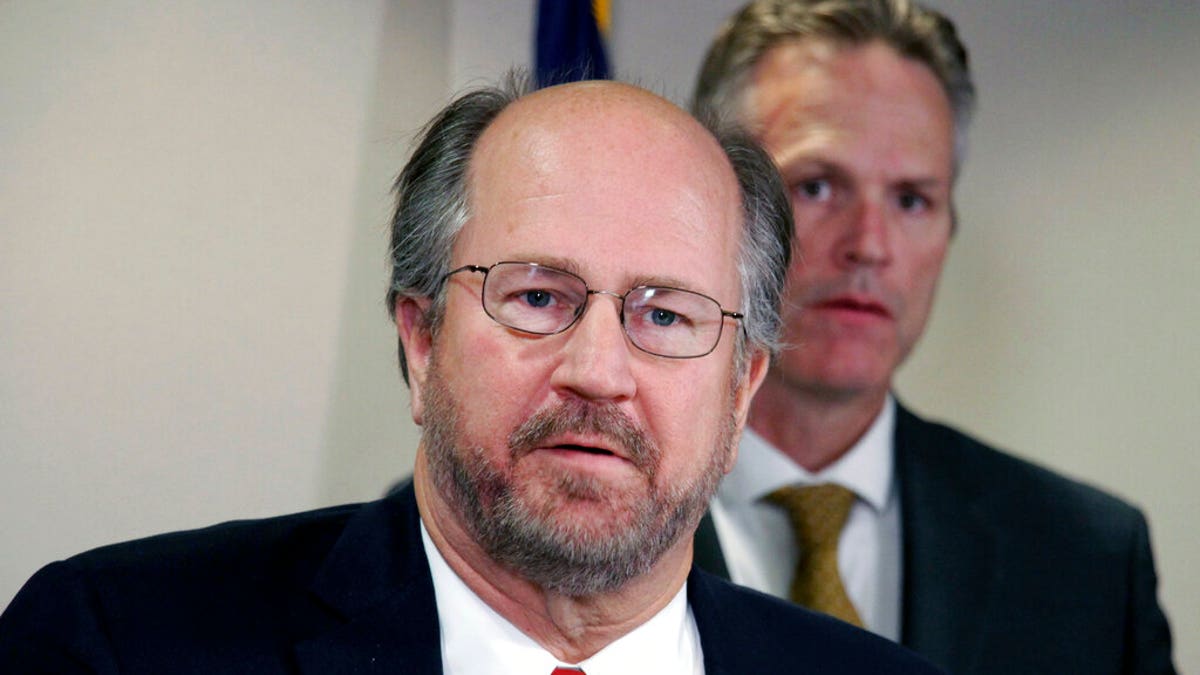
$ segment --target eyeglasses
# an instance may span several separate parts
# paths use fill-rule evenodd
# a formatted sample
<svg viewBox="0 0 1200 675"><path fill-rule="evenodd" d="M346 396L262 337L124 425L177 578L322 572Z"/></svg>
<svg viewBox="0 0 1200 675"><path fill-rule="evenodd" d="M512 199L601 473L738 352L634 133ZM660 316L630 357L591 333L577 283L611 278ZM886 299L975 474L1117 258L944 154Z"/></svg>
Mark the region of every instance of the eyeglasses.
<svg viewBox="0 0 1200 675"><path fill-rule="evenodd" d="M668 358L697 358L711 353L719 343L725 317L744 321L744 314L725 310L712 298L693 291L663 286L637 286L620 295L612 291L590 289L582 278L570 272L530 262L503 261L490 266L466 265L448 272L443 280L461 272L476 272L484 275L481 301L484 312L499 324L520 332L537 335L551 335L564 332L574 325L585 312L591 295L607 295L621 300L621 324L631 343L644 352Z"/></svg>

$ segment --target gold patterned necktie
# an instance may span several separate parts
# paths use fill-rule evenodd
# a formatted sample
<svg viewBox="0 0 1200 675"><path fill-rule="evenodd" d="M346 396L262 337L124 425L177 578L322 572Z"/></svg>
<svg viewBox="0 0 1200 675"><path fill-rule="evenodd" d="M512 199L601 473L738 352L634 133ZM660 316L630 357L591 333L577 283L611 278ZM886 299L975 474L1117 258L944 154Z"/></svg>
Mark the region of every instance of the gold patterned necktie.
<svg viewBox="0 0 1200 675"><path fill-rule="evenodd" d="M810 486L790 486L775 490L766 497L768 501L784 508L788 513L800 552L791 587L791 599L799 604L861 627L863 624L845 589L838 568L837 550L840 533L856 495L849 489L834 484L822 484Z"/></svg>

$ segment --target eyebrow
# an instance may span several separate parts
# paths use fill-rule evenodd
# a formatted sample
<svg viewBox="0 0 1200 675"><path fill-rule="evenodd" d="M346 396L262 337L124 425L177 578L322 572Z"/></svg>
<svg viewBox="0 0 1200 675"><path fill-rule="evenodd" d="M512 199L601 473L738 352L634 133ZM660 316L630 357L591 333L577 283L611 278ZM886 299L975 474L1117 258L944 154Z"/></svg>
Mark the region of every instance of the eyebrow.
<svg viewBox="0 0 1200 675"><path fill-rule="evenodd" d="M572 259L555 256L518 254L506 259L508 260L528 262L569 272L584 279L591 289L591 284L583 273L579 265ZM692 284L677 277L657 275L641 275L634 277L626 290L642 286L666 287L708 294L708 291L698 290Z"/></svg>
<svg viewBox="0 0 1200 675"><path fill-rule="evenodd" d="M845 174L846 172L839 164L825 159L811 156L800 155L787 158L779 165L780 172L785 181L795 179L797 173Z"/></svg>
<svg viewBox="0 0 1200 675"><path fill-rule="evenodd" d="M707 290L698 290L691 284L675 277L653 276L640 276L635 278L630 288L645 286L661 287L702 293L706 295L711 295Z"/></svg>
<svg viewBox="0 0 1200 675"><path fill-rule="evenodd" d="M779 167L781 175L787 184L811 173L815 173L840 177L852 176L853 172L846 170L839 163L822 158L801 156L791 160ZM946 185L947 181L935 176L926 175L922 176L893 178L889 180L889 184L920 189L930 189Z"/></svg>
<svg viewBox="0 0 1200 675"><path fill-rule="evenodd" d="M554 268L571 273L582 278L581 268L571 259L554 256L522 254L517 254L504 259L510 261L535 263L542 266Z"/></svg>

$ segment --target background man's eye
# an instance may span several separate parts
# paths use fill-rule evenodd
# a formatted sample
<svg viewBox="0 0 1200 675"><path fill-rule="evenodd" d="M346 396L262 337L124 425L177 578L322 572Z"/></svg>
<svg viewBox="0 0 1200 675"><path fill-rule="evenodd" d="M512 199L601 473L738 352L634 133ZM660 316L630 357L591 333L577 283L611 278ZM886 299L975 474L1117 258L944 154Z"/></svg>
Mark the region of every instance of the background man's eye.
<svg viewBox="0 0 1200 675"><path fill-rule="evenodd" d="M913 211L925 207L928 201L920 195L912 193L905 193L900 195L899 200L900 207L906 211Z"/></svg>
<svg viewBox="0 0 1200 675"><path fill-rule="evenodd" d="M817 179L800 182L796 189L799 195L805 199L815 201L822 201L829 198L831 194L831 186L828 181L821 179Z"/></svg>

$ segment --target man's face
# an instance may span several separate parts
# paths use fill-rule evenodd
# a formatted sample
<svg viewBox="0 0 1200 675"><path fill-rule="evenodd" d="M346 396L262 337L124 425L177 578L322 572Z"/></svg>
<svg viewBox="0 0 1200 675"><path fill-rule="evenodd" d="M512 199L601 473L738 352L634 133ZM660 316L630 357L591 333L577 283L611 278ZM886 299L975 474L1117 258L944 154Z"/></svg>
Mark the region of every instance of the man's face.
<svg viewBox="0 0 1200 675"><path fill-rule="evenodd" d="M787 387L827 397L882 396L889 388L893 372L910 352L926 324L951 233L951 194L953 175L953 121L948 101L931 71L880 43L840 48L818 41L782 45L769 51L754 69L746 100L757 136L779 165L792 199L799 256L793 257L784 312L786 348L775 372Z"/></svg>
<svg viewBox="0 0 1200 675"><path fill-rule="evenodd" d="M494 322L480 307L482 274L456 274L448 280L445 315L433 339L431 356L414 367L415 412L425 427L424 447L437 489L489 555L544 586L576 595L610 589L643 572L695 526L722 474L732 466L736 434L744 418L752 378L735 377L733 359L739 326L728 319L715 352L697 359L666 359L633 348L621 327L618 298L591 295L584 316L565 333L547 336L525 335ZM740 309L740 285L734 258L740 230L740 192L718 146L687 118L644 94L605 84L573 94L550 91L528 97L507 110L486 132L473 156L469 220L456 241L451 266L527 260L576 272L593 288L621 293L641 283L680 287L706 294L728 309ZM750 371L762 372L765 357L757 356Z"/></svg>

